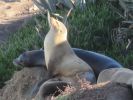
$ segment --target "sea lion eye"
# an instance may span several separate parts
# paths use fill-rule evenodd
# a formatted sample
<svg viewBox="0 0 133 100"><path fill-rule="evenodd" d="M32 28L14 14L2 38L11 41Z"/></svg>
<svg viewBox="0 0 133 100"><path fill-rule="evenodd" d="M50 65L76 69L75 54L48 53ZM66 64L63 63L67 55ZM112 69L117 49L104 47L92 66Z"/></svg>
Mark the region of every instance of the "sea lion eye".
<svg viewBox="0 0 133 100"><path fill-rule="evenodd" d="M28 58L26 53L23 53L20 57L20 62L24 63L28 61Z"/></svg>

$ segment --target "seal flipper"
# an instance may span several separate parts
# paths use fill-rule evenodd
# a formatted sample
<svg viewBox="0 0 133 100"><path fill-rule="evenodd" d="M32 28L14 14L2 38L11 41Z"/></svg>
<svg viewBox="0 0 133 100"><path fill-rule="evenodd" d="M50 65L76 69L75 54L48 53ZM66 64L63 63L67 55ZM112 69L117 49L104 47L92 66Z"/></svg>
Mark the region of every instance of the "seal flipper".
<svg viewBox="0 0 133 100"><path fill-rule="evenodd" d="M70 84L64 81L60 81L51 79L52 80L49 80L43 84L40 88L38 93L37 94L37 98L39 98L39 100L44 100L49 96L57 96L61 93L60 92L65 90L65 88ZM59 91L60 90L62 91Z"/></svg>

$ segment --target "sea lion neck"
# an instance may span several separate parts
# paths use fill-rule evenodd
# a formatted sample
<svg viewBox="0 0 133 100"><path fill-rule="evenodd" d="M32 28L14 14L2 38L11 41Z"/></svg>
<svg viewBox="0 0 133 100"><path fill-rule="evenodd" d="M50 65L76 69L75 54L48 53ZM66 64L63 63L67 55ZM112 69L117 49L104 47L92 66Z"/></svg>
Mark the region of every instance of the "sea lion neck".
<svg viewBox="0 0 133 100"><path fill-rule="evenodd" d="M50 39L49 43L51 41L52 42L57 45L58 45L66 41L67 41L67 33L59 29L56 29L56 30L53 28L51 28L47 35L47 36L51 38L48 39Z"/></svg>

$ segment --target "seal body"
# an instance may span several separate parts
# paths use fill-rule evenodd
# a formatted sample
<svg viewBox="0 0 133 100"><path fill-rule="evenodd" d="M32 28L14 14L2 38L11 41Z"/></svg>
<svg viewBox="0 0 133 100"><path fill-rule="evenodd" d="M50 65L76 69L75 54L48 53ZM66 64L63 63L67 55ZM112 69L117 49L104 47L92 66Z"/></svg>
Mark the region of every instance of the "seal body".
<svg viewBox="0 0 133 100"><path fill-rule="evenodd" d="M110 57L104 55L99 53L94 52L81 49L75 48L73 48L73 50L77 56L83 60L88 64L90 65L94 72L97 78L99 74L99 73L104 70L106 69L113 68L122 68L122 65L115 60ZM27 51L21 54L18 58L14 59L14 64L18 66L19 65L26 67L31 67L44 66L45 69L46 67L44 53L44 51L42 50L33 50L31 51Z"/></svg>
<svg viewBox="0 0 133 100"><path fill-rule="evenodd" d="M79 57L89 64L94 71L94 72L97 78L99 74L99 73L104 70L106 69L113 68L122 68L123 66L118 62L110 57L104 55L99 53L94 52L81 49L75 48L74 49L74 50L77 56Z"/></svg>
<svg viewBox="0 0 133 100"><path fill-rule="evenodd" d="M68 77L69 76L73 76L81 72L89 72L94 75L92 68L84 61L77 56L76 55L72 49L70 45L67 40L67 30L65 26L62 22L59 21L54 18L53 18L48 15L48 18L50 29L46 36L44 40L44 44L45 58L46 66L48 70L49 74L50 77L57 76L64 76Z"/></svg>

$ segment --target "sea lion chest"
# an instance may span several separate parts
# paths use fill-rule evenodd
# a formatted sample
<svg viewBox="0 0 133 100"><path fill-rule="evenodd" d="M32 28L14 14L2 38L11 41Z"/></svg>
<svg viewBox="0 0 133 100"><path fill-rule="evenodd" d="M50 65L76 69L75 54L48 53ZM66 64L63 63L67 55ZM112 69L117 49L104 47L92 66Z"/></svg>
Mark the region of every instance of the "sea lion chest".
<svg viewBox="0 0 133 100"><path fill-rule="evenodd" d="M48 67L49 60L53 51L54 51L55 44L53 43L55 43L53 38L53 34L47 34L44 41L44 46L45 54L45 58L46 66Z"/></svg>

